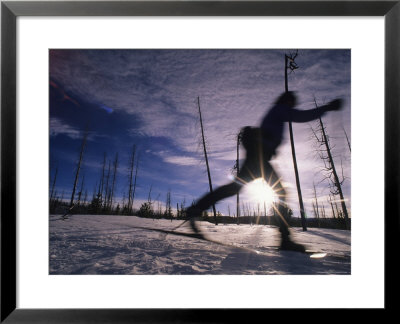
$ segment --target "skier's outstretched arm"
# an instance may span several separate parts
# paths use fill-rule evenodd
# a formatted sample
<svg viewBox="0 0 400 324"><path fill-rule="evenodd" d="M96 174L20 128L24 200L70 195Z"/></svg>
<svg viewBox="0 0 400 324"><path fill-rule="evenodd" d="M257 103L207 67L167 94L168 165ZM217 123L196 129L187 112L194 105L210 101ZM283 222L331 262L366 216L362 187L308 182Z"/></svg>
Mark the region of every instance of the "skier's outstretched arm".
<svg viewBox="0 0 400 324"><path fill-rule="evenodd" d="M333 111L340 110L342 107L342 101L341 99L332 100L329 104L322 106L318 108L307 110L302 110L292 109L288 110L287 119L286 121L288 121L300 123L308 122L316 119L320 117L326 113L328 111Z"/></svg>

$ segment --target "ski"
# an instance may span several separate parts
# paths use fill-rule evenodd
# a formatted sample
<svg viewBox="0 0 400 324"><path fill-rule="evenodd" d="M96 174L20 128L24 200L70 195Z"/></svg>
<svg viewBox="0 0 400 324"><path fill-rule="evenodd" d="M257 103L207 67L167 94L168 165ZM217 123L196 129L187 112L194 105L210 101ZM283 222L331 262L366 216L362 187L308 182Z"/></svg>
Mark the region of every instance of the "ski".
<svg viewBox="0 0 400 324"><path fill-rule="evenodd" d="M328 253L322 251L308 250L304 252L298 251L284 250L277 247L266 247L267 251L262 251L255 249L222 242L217 240L211 239L207 237L202 234L194 233L189 233L178 231L147 227L135 226L131 226L134 228L158 232L167 235L183 236L186 237L200 240L220 245L225 247L230 248L241 250L245 252L260 255L265 255L270 256L270 252L297 253L308 255L311 259L321 259L327 257ZM346 258L343 256L333 256L340 258Z"/></svg>

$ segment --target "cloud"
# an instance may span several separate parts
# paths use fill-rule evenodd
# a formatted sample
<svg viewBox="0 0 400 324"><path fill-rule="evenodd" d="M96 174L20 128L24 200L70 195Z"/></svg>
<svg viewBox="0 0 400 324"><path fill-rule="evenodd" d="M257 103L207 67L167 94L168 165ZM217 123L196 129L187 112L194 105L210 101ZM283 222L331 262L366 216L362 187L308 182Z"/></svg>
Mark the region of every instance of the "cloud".
<svg viewBox="0 0 400 324"><path fill-rule="evenodd" d="M201 160L196 157L192 156L182 155L177 155L173 152L168 150L146 150L146 153L149 154L155 155L161 158L164 162L172 164L178 166L198 166L201 162Z"/></svg>
<svg viewBox="0 0 400 324"><path fill-rule="evenodd" d="M63 123L60 119L52 117L51 119L50 117L50 136L65 135L73 139L80 139L83 137L83 133L79 130L67 124Z"/></svg>
<svg viewBox="0 0 400 324"><path fill-rule="evenodd" d="M226 136L225 124L237 129L241 126L236 122L237 116L245 114L250 117L250 122L256 122L259 117L259 105L248 100L259 92L260 81L264 84L276 74L269 70L274 70L261 51L250 55L246 52L238 51L231 53L227 51L126 51L121 53L106 51L102 54L90 51L80 51L68 56L68 64L53 64L51 71L52 77L59 80L68 91L101 103L116 110L122 110L139 116L143 122L141 131L151 136L163 136L174 139L182 148L190 151L193 145L186 135L193 127L198 119L197 96L200 96L205 121L210 139L220 135L218 130ZM243 77L245 72L252 77ZM270 92L266 85L265 92ZM260 112L266 111L264 106Z"/></svg>
<svg viewBox="0 0 400 324"><path fill-rule="evenodd" d="M164 158L164 161L170 163L183 166L190 166L199 165L199 160L191 157L183 156L169 156Z"/></svg>
<svg viewBox="0 0 400 324"><path fill-rule="evenodd" d="M50 137L55 137L59 135L63 135L68 137L74 140L80 139L81 141L84 136L85 131L72 126L68 124L64 121L56 117L50 117L49 132ZM105 134L101 134L94 131L89 131L87 138L88 141L92 141L98 138L106 138L109 137Z"/></svg>

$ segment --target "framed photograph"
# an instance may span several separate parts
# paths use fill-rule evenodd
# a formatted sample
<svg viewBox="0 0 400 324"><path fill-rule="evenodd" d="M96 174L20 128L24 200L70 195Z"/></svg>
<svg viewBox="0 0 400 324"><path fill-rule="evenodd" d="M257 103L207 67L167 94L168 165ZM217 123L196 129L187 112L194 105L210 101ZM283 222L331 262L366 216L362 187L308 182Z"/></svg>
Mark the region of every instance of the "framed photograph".
<svg viewBox="0 0 400 324"><path fill-rule="evenodd" d="M398 145L399 25L400 5L398 1L253 1L129 1L123 2L3 1L1 7L2 41L1 90L2 186L1 209L1 322L43 322L225 322L241 312L253 316L274 309L391 309L393 302L389 296L396 279L388 263L394 251L392 239L398 235Z"/></svg>

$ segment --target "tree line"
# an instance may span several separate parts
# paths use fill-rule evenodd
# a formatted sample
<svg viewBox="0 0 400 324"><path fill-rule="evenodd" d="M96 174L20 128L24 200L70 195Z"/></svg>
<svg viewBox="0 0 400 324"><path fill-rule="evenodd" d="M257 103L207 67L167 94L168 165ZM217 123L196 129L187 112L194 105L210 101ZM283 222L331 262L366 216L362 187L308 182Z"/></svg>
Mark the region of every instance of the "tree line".
<svg viewBox="0 0 400 324"><path fill-rule="evenodd" d="M134 207L138 184L139 162L140 161L136 145L132 146L124 175L127 180L127 190L124 191L122 199L116 199L117 185L117 180L121 161L117 152L112 160L106 158L108 153L104 152L101 170L99 177L92 190L90 196L85 180L85 175L81 173L84 162L84 155L87 144L88 131L85 131L81 143L74 174L70 197L63 191L57 192L57 178L59 170L58 166L50 173L49 214L63 214L70 209L73 214L95 214L118 215L127 215L153 218L182 219L186 219L186 200L176 204L176 210L172 204L172 197L171 190L167 191L165 204L160 203L160 193L156 200L152 200L152 186L150 187L147 201L142 203L138 209Z"/></svg>

